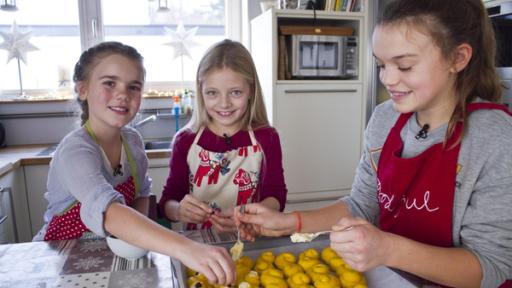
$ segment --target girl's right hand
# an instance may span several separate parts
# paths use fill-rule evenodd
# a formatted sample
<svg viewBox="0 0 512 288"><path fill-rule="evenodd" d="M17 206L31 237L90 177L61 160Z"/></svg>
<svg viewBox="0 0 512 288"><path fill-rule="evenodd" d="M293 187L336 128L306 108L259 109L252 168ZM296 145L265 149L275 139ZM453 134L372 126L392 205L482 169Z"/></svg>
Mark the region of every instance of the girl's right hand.
<svg viewBox="0 0 512 288"><path fill-rule="evenodd" d="M294 232L296 222L296 216L292 214L288 214L273 210L259 203L245 204L245 213L240 213L240 207L236 207L234 216L235 220L235 224L239 227L241 236L243 239L253 241L257 235L270 236L277 236L288 235Z"/></svg>
<svg viewBox="0 0 512 288"><path fill-rule="evenodd" d="M230 255L226 249L222 247L214 246L192 241L191 242L192 244L186 246L182 259L178 259L186 266L193 270L205 275L209 282L209 283L214 284L228 286L226 285L234 284L236 279L235 265Z"/></svg>
<svg viewBox="0 0 512 288"><path fill-rule="evenodd" d="M178 221L186 223L192 223L197 224L204 223L213 212L212 208L209 207L208 204L200 200L189 194L188 194L180 201L178 211Z"/></svg>

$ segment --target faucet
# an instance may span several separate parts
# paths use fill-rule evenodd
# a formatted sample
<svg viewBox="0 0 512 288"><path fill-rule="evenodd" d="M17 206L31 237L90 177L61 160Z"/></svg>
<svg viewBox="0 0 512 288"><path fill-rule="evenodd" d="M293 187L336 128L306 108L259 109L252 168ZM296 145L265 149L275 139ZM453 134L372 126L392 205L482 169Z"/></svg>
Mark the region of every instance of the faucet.
<svg viewBox="0 0 512 288"><path fill-rule="evenodd" d="M157 115L151 115L137 122L132 125L133 128L138 128L143 126L150 122L153 122L157 120Z"/></svg>

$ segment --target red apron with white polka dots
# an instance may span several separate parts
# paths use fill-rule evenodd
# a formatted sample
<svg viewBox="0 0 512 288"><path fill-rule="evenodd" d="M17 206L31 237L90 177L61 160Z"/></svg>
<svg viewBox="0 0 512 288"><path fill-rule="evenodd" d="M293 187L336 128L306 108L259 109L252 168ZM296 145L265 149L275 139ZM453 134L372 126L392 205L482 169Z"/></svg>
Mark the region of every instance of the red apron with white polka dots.
<svg viewBox="0 0 512 288"><path fill-rule="evenodd" d="M81 204L79 201L75 201L74 203L60 214L54 216L48 225L44 239L45 241L54 240L76 239L82 237L83 234L90 231L82 221L80 215ZM121 138L123 147L127 157L131 172L131 176L124 182L117 185L114 189L123 195L127 206L130 206L140 190L140 185L138 179L138 174L136 164L134 160L129 146L125 140ZM97 138L88 121L83 126L92 139L97 143Z"/></svg>
<svg viewBox="0 0 512 288"><path fill-rule="evenodd" d="M71 207L61 214L53 217L48 226L44 239L45 241L75 239L79 238L86 232L91 232L82 221L80 215L81 202L76 201ZM136 192L134 179L131 175L125 182L120 184L115 187L115 190L121 193L125 199L126 205L131 205L135 198Z"/></svg>

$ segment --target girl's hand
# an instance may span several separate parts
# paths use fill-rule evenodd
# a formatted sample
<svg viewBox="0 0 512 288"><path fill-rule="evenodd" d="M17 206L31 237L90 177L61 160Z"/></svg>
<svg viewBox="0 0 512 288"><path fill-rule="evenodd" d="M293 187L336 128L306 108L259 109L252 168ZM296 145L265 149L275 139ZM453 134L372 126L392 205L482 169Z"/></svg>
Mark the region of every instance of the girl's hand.
<svg viewBox="0 0 512 288"><path fill-rule="evenodd" d="M213 212L213 210L209 207L207 203L201 201L189 194L188 194L180 201L178 211L178 221L189 223L193 223L197 224L204 223Z"/></svg>
<svg viewBox="0 0 512 288"><path fill-rule="evenodd" d="M222 232L229 232L236 231L237 229L233 216L234 208L230 208L219 212L220 211L217 211L211 215L209 219L212 224L216 229L217 231Z"/></svg>
<svg viewBox="0 0 512 288"><path fill-rule="evenodd" d="M208 280L211 284L214 284L226 286L230 284L234 284L236 276L234 263L232 260L230 255L226 249L222 247L208 245L190 240L191 244L186 246L182 259L179 259L184 265L206 276Z"/></svg>
<svg viewBox="0 0 512 288"><path fill-rule="evenodd" d="M256 235L269 236L277 236L288 235L292 233L295 227L295 222L296 220L295 215L287 214L271 209L259 203L245 204L245 213L241 214L240 211L240 207L236 207L234 217L236 225L239 226L241 237L246 240L254 241Z"/></svg>
<svg viewBox="0 0 512 288"><path fill-rule="evenodd" d="M354 269L361 272L366 271L380 265L385 265L390 253L394 253L389 244L389 234L380 230L370 223L360 218L348 217L343 217L337 224L332 227L332 231L330 235L330 245L345 262Z"/></svg>

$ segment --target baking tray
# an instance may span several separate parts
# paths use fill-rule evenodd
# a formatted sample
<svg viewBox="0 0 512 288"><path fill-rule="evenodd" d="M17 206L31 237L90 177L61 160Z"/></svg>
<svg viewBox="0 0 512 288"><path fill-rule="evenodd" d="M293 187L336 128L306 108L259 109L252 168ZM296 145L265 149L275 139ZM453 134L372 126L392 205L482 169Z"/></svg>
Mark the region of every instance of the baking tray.
<svg viewBox="0 0 512 288"><path fill-rule="evenodd" d="M309 248L314 248L321 252L321 250L329 245L329 240L328 235L323 235L308 243L292 243L289 237L269 238L261 238L254 242L245 242L243 255L250 256L254 261L264 251L272 250L275 255L285 252L289 252L294 254L298 257L299 253ZM383 266L380 266L364 273L366 279L369 287L389 288L394 288L399 287L403 288L422 287L421 283L414 276L401 272L396 271ZM179 287L186 288L186 282L187 278L186 271L186 267L177 260L171 259L172 263L175 268L176 276L178 279ZM235 242L224 242L216 245L226 247L228 250Z"/></svg>

